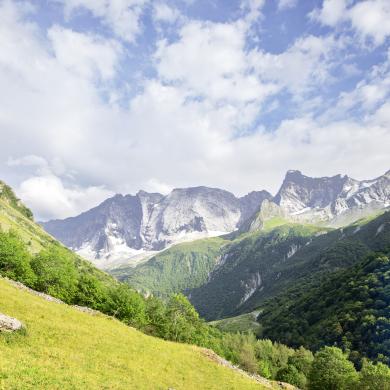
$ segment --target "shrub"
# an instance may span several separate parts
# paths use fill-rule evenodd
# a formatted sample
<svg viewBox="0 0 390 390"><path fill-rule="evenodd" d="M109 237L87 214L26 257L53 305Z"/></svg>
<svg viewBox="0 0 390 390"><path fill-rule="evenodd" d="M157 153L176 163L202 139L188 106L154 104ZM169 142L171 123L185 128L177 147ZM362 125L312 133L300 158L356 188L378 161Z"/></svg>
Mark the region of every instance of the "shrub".
<svg viewBox="0 0 390 390"><path fill-rule="evenodd" d="M31 265L33 270L37 277L35 288L38 290L54 296L68 303L74 303L76 293L78 284L78 273L75 266L74 256L71 252L60 246L52 244L47 248L43 250L32 259Z"/></svg>
<svg viewBox="0 0 390 390"><path fill-rule="evenodd" d="M4 232L0 232L0 273L4 276L20 281L25 284L33 287L35 280L35 276L30 264L31 256L26 248L26 244L13 232L6 233Z"/></svg>
<svg viewBox="0 0 390 390"><path fill-rule="evenodd" d="M277 380L289 383L298 387L301 389L305 389L306 387L307 381L306 377L303 373L298 371L298 370L294 365L288 364L287 366L279 370L276 376Z"/></svg>
<svg viewBox="0 0 390 390"><path fill-rule="evenodd" d="M390 390L390 368L382 363L372 364L374 363L364 360L362 369L360 373L360 380L359 389L364 390L374 389L377 390Z"/></svg>
<svg viewBox="0 0 390 390"><path fill-rule="evenodd" d="M346 355L338 347L325 347L316 353L314 359L309 376L309 390L342 390L356 388L358 380L358 375L353 365L353 363L348 360Z"/></svg>

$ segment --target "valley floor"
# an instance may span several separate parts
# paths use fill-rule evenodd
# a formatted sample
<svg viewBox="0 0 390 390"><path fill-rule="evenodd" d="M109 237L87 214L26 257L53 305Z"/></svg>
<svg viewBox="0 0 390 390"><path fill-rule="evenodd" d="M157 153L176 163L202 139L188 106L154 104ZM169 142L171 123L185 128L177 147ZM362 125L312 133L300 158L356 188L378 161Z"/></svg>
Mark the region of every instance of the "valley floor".
<svg viewBox="0 0 390 390"><path fill-rule="evenodd" d="M194 346L169 342L146 335L112 318L101 314L93 315L81 312L70 306L47 301L26 291L21 290L0 278L0 312L21 320L26 326L26 331L15 334L0 334L0 390L17 389L144 389L198 389L260 389L273 388L261 384L231 369L210 360L201 349Z"/></svg>

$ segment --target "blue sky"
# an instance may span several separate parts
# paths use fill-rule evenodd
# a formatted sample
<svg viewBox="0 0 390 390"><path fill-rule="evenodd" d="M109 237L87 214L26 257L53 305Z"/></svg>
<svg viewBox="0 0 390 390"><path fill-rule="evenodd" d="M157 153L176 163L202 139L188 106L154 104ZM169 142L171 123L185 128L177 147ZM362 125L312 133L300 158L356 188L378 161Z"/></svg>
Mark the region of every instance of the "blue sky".
<svg viewBox="0 0 390 390"><path fill-rule="evenodd" d="M390 50L390 3L386 0L327 0L323 1L281 0L204 1L200 0L68 0L22 1L0 0L0 155L1 177L15 187L20 196L41 219L75 215L117 192L134 193L140 189L167 193L174 187L205 185L224 188L240 195L257 188L276 192L287 169L301 169L306 175L323 176L341 173L360 179L378 176L390 168Z"/></svg>

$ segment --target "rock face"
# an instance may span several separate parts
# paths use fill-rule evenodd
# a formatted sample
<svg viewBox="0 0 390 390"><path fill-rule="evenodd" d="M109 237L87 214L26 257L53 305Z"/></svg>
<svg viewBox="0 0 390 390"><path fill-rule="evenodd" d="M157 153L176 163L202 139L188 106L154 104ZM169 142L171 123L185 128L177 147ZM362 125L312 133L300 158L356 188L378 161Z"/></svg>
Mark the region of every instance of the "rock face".
<svg viewBox="0 0 390 390"><path fill-rule="evenodd" d="M117 195L105 201L98 206L78 216L62 220L55 220L42 224L46 230L65 245L92 261L101 268L105 268L127 262L132 258L134 262L154 251L161 250L174 243L203 237L220 235L234 231L257 210L264 199L272 199L271 195L265 191L253 192L241 198L235 197L232 193L219 189L204 187L194 187L174 190L166 196L156 193L138 192L135 196L129 195Z"/></svg>
<svg viewBox="0 0 390 390"><path fill-rule="evenodd" d="M232 232L236 230L249 231L261 229L265 221L274 217L286 219L296 222L315 224L319 223L329 226L342 226L379 210L390 206L390 171L378 178L371 180L359 181L346 176L337 175L332 177L311 178L298 171L288 171L278 193L273 197L266 191L254 191L243 197L237 198L231 193L217 188L199 187L176 189L166 196L156 193L139 192L135 195L117 195L105 201L98 206L76 217L42 223L45 229L65 245L92 261L100 268L115 267L123 263L129 263L129 258L133 264L157 251L175 243Z"/></svg>
<svg viewBox="0 0 390 390"><path fill-rule="evenodd" d="M14 318L5 315L1 313L0 314L0 331L3 332L8 332L17 331L21 329L22 329L23 325L20 321Z"/></svg>
<svg viewBox="0 0 390 390"><path fill-rule="evenodd" d="M320 223L327 226L340 227L390 206L390 171L375 179L371 180L359 181L347 176L336 175L332 177L312 178L304 175L299 171L288 171L280 189L275 197L270 201L262 202L259 211L246 222L245 227L247 231L251 231L261 229L265 220L275 217L284 218L295 222L315 224Z"/></svg>

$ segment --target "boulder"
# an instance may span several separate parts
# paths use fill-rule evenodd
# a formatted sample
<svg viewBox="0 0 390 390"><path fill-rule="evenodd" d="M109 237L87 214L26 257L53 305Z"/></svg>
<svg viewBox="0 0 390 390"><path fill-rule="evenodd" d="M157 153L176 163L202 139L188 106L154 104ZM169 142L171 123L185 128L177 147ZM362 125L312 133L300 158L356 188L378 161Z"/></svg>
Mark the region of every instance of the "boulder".
<svg viewBox="0 0 390 390"><path fill-rule="evenodd" d="M6 332L10 332L20 330L23 326L23 324L18 320L14 318L5 315L1 313L0 314L0 332L4 331Z"/></svg>

